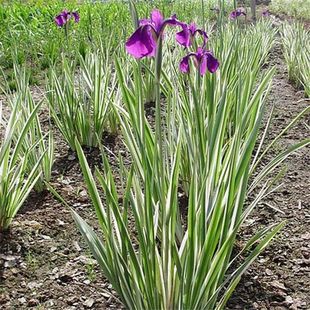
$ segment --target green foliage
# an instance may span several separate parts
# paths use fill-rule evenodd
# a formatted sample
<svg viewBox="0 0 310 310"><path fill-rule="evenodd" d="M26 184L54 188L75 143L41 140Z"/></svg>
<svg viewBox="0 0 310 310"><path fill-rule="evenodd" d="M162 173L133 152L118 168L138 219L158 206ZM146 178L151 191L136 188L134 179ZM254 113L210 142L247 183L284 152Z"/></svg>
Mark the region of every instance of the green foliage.
<svg viewBox="0 0 310 310"><path fill-rule="evenodd" d="M284 55L288 70L288 77L297 87L304 86L306 96L310 97L310 56L308 51L310 50L310 34L308 30L300 23L295 23L291 24L287 23L284 23L281 30L281 35Z"/></svg>
<svg viewBox="0 0 310 310"><path fill-rule="evenodd" d="M45 134L42 129L38 113L34 116L34 120L30 124L28 133L26 134L21 148L21 152L20 156L25 156L28 152L27 159L27 172L29 173L39 160L42 154L45 153L42 159L39 169L41 173L39 178L34 187L36 191L42 191L45 187L45 182L49 182L51 177L51 172L54 160L54 141L52 133L50 130ZM19 139L19 135L25 123L35 108L36 106L29 88L29 76L25 68L21 68L15 65L14 70L15 81L17 81L16 90L15 92L7 93L7 99L12 110L18 108L21 114L21 119L16 128L16 133L14 139L14 144ZM39 141L35 149L31 147L38 141ZM38 105L42 106L42 102Z"/></svg>
<svg viewBox="0 0 310 310"><path fill-rule="evenodd" d="M2 117L2 106L0 112L0 121L1 128L5 130L4 135L0 147L0 232L4 231L8 229L13 219L32 189L37 183L40 177L41 171L40 166L46 150L41 154L36 163L29 170L29 160L35 150L42 141L40 140L33 141L33 143L26 145L30 147L25 151L25 146L29 141L27 136L31 130L32 126L37 114L40 105L34 106L30 114L25 118L18 105L14 105L9 120L5 121Z"/></svg>
<svg viewBox="0 0 310 310"><path fill-rule="evenodd" d="M116 79L115 75L112 71L111 62L109 58L109 50L106 50L103 55L101 52L87 54L84 60L80 54L79 61L80 67L76 67L76 63L63 59L63 70L61 74L58 74L56 69L52 69L49 74L49 79L47 87L47 95L52 118L71 148L75 150L75 139L77 138L82 145L91 147L98 145L98 141L101 141L104 131L116 132L117 128L117 120L114 112L111 107L111 103L117 95L116 83Z"/></svg>
<svg viewBox="0 0 310 310"><path fill-rule="evenodd" d="M156 84L165 96L163 108L158 109L158 95L156 95L155 116L155 126L148 121L144 114L144 91L140 63L133 63L133 74L129 78L121 60L116 59L116 69L123 99L115 104L119 112L123 137L132 159L131 167L125 167L120 157L119 162L124 187L119 191L104 151L102 150L104 166L103 173L98 169L92 174L80 145L76 140L76 148L89 194L96 212L103 237L99 237L76 212L72 211L75 220L98 263L128 309L223 309L242 275L285 223L274 224L257 232L236 256L232 255L236 236L242 224L261 200L269 194L280 176L273 172L289 154L308 144L308 139L281 152L264 167L257 171L261 149L253 156L274 69L269 69L261 76L260 72L274 41L275 32L267 21L242 31L234 24L214 38L215 55L219 55L221 63L220 71L214 75L208 74L202 78L193 70L191 75L183 76L176 71L176 60L183 51L178 48L171 50L163 47L162 81ZM232 268L236 258L246 257L238 267ZM249 199L249 194L255 189L254 199ZM180 195L185 196L185 204L179 200ZM168 33L165 45L171 44ZM160 76L155 69L154 80ZM105 195L105 200L101 199L101 190ZM250 177L255 173L254 183ZM157 51L157 57L161 57L161 53ZM154 68L158 67L156 58Z"/></svg>
<svg viewBox="0 0 310 310"><path fill-rule="evenodd" d="M274 12L278 13L282 13L293 17L299 18L310 19L310 0L272 0L270 5L270 9Z"/></svg>
<svg viewBox="0 0 310 310"><path fill-rule="evenodd" d="M139 1L129 9L128 2L112 0L104 3L72 1L51 1L47 3L33 0L23 4L15 0L0 7L0 62L6 74L3 90L7 96L12 111L9 120L0 119L4 134L0 148L0 231L6 230L32 189L42 190L50 179L54 156L54 144L52 132L44 133L38 115L44 100L37 104L33 100L29 86L37 70L47 70L46 93L51 118L71 148L76 151L92 203L97 215L100 230L98 234L72 209L72 214L93 255L127 309L223 309L243 274L254 260L266 247L285 223L276 223L255 233L238 252L233 251L239 230L252 211L274 188L282 174L275 171L290 154L310 143L309 138L278 152L273 158L266 160L265 155L278 141L310 108L301 111L273 141L265 146L265 140L272 117L272 112L260 140L258 139L275 68L263 69L275 40L276 31L267 19L250 26L228 21L227 13L236 1L171 1L165 0ZM136 24L138 18L148 16L153 7L159 8L167 16L176 12L180 20L204 24L209 36L208 47L220 61L220 69L214 74L199 75L192 61L190 73L183 75L178 70L179 61L184 57L184 49L175 44L175 28L158 39L156 57L137 61L125 54L123 44L133 29L132 16ZM309 35L301 26L284 25L282 35L285 57L288 64L290 78L303 85L309 95L309 57L304 51L309 50ZM113 161L118 163L119 175L115 175L101 142L105 131L121 133L129 162L125 164L121 155ZM65 8L79 11L82 20L65 31L54 24L53 17ZM82 146L99 147L102 155L103 171L97 168L92 173L83 152ZM209 9L219 4L222 10L215 27L210 20L216 15ZM88 264L85 269L90 280L95 278L94 265ZM149 116L144 103L155 103L155 115ZM186 52L194 52L194 44ZM61 199L59 195L48 185L49 189Z"/></svg>

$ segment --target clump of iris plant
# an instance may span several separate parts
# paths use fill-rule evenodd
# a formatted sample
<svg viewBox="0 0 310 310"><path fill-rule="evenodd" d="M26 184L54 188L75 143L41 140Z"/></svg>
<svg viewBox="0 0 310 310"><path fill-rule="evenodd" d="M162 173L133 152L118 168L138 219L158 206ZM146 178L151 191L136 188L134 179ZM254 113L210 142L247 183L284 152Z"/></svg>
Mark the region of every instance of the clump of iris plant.
<svg viewBox="0 0 310 310"><path fill-rule="evenodd" d="M70 12L66 10L64 10L54 18L54 20L57 26L62 27L66 25L72 17L74 19L75 23L78 23L80 21L80 17L77 11L74 11Z"/></svg>
<svg viewBox="0 0 310 310"><path fill-rule="evenodd" d="M190 57L193 57L195 66L198 69L201 76L205 74L207 70L211 73L215 73L219 66L219 61L214 57L212 52L203 48L199 47L196 52L192 52L185 56L181 61L179 67L181 72L184 73L189 73L190 71L190 67L189 63Z"/></svg>
<svg viewBox="0 0 310 310"><path fill-rule="evenodd" d="M176 38L177 42L185 47L188 47L192 45L194 39L197 34L201 36L203 39L203 46L205 46L208 39L208 37L205 31L201 29L198 29L195 23L193 21L191 24L187 25L185 24L181 27L184 29L176 34Z"/></svg>
<svg viewBox="0 0 310 310"><path fill-rule="evenodd" d="M246 16L246 14L243 8L237 8L237 9L231 12L229 16L230 18L230 19L234 20L239 17L243 15L244 16Z"/></svg>

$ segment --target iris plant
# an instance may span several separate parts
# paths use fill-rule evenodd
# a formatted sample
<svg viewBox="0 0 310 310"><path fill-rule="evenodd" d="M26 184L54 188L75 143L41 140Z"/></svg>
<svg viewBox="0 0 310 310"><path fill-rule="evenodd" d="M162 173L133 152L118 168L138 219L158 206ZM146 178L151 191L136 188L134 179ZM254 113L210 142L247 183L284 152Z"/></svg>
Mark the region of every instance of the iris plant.
<svg viewBox="0 0 310 310"><path fill-rule="evenodd" d="M49 182L51 177L52 168L54 160L54 141L51 129L47 134L41 125L38 113L36 113L29 125L29 129L23 140L19 151L20 157L27 157L27 161L25 163L25 170L26 174L30 174L34 166L39 162L42 156L41 163L38 169L38 173L40 176L35 185L34 189L39 192L45 190L45 181ZM26 68L19 67L18 65L14 64L14 77L16 81L16 91L7 94L7 100L10 106L11 110L17 109L20 114L20 119L16 124L15 133L12 138L12 143L17 143L20 137L20 133L24 125L27 121L31 114L36 108L36 104L29 87L29 77ZM31 147L37 142L36 148Z"/></svg>
<svg viewBox="0 0 310 310"><path fill-rule="evenodd" d="M155 88L155 108L156 112L155 140L156 140L155 157L158 157L158 161L161 165L158 168L160 171L159 175L163 175L164 168L163 163L164 163L163 156L164 151L163 149L161 115L161 107L160 109L161 100L160 81L162 66L162 46L164 30L167 25L174 26L181 26L185 30L187 25L177 20L176 15L172 15L169 19L165 19L159 10L155 9L151 13L150 19L143 19L139 20L139 25L135 32L130 36L125 45L127 52L136 58L139 59L146 57L155 57ZM142 115L142 105L140 105L140 111ZM159 183L164 182L163 180L159 180Z"/></svg>
<svg viewBox="0 0 310 310"><path fill-rule="evenodd" d="M40 105L40 103L33 108L33 109L26 119L24 119L19 105L15 105L12 109L9 120L5 120L1 118L2 107L0 104L0 128L4 135L3 139L0 146L0 233L9 229L10 224L28 196L30 192L40 178L41 173L40 166L46 150L41 154L36 163L32 166L30 170L27 169L29 157L32 151L38 147L42 140L33 141L29 146L28 152L23 152L23 149L30 133L33 121L37 115Z"/></svg>
<svg viewBox="0 0 310 310"><path fill-rule="evenodd" d="M73 18L74 18L75 23L78 23L80 19L80 17L77 11L70 12L66 10L63 10L61 13L56 16L54 20L57 26L62 27L66 25L72 17Z"/></svg>
<svg viewBox="0 0 310 310"><path fill-rule="evenodd" d="M63 56L62 71L60 75L56 69L49 70L49 82L47 86L47 96L51 115L56 125L69 145L74 151L75 145L74 140L77 139L82 146L95 147L102 138L104 131L115 131L117 121L110 104L114 100L116 93L116 78L112 71L109 59L99 52L94 53L88 53L85 57L78 55L79 68L76 63L69 61Z"/></svg>
<svg viewBox="0 0 310 310"><path fill-rule="evenodd" d="M309 51L310 47L310 42L309 31L304 27L302 23L295 23L291 24L287 23L284 23L281 32L280 32L282 40L283 52L288 71L288 76L295 86L299 88L299 87L303 86L305 90L305 93L309 98L310 94L310 54L304 51Z"/></svg>

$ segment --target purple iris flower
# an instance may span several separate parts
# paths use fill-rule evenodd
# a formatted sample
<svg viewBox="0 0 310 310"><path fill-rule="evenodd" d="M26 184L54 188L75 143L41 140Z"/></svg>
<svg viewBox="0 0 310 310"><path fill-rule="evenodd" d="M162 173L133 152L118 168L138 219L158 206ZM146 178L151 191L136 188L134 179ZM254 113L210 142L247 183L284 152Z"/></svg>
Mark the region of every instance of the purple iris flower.
<svg viewBox="0 0 310 310"><path fill-rule="evenodd" d="M71 11L71 17L72 15L75 21L75 23L78 23L80 21L80 17L77 11L73 11L72 13Z"/></svg>
<svg viewBox="0 0 310 310"><path fill-rule="evenodd" d="M139 21L139 26L134 33L130 36L125 45L127 52L134 57L139 59L145 57L151 57L155 56L156 51L157 41L163 34L164 29L166 25L170 25L174 26L176 25L183 26L184 24L177 20L175 14L168 19L164 19L162 15L159 10L153 10L151 13L150 19L143 19Z"/></svg>
<svg viewBox="0 0 310 310"><path fill-rule="evenodd" d="M66 21L68 21L70 18L70 12L66 10L63 10L60 14L63 16Z"/></svg>
<svg viewBox="0 0 310 310"><path fill-rule="evenodd" d="M61 27L65 25L69 19L70 17L70 13L66 10L65 10L60 13L60 14L56 16L54 20L57 25L57 26Z"/></svg>
<svg viewBox="0 0 310 310"><path fill-rule="evenodd" d="M270 16L270 13L268 9L267 9L263 11L262 14L263 17L267 17Z"/></svg>
<svg viewBox="0 0 310 310"><path fill-rule="evenodd" d="M233 20L242 15L246 16L246 15L245 11L241 8L239 8L235 10L230 13L230 19L232 19Z"/></svg>
<svg viewBox="0 0 310 310"><path fill-rule="evenodd" d="M207 70L212 73L216 72L219 66L219 61L214 57L212 52L203 48L199 47L195 53L190 53L183 58L180 63L179 67L181 72L185 73L189 73L190 71L189 61L190 57L194 57L194 61L195 65L199 70L200 75L204 75L205 74Z"/></svg>
<svg viewBox="0 0 310 310"><path fill-rule="evenodd" d="M176 34L176 39L178 43L186 47L188 47L192 45L192 42L196 34L198 34L202 36L203 38L203 47L205 46L208 39L208 37L205 31L201 29L198 29L195 23L193 21L190 25L183 24L182 28L184 29Z"/></svg>
<svg viewBox="0 0 310 310"><path fill-rule="evenodd" d="M54 20L57 26L62 27L69 21L72 16L77 24L78 23L80 19L78 12L74 11L75 12L70 12L66 10L63 10L61 13L56 16Z"/></svg>

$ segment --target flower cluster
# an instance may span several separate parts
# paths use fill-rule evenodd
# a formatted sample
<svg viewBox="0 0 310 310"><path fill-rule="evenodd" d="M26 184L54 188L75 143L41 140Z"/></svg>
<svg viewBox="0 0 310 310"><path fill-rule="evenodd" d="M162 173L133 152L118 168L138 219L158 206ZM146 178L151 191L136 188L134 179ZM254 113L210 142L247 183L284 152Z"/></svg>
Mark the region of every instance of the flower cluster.
<svg viewBox="0 0 310 310"><path fill-rule="evenodd" d="M194 56L194 62L201 75L205 74L207 70L213 74L219 67L219 62L213 55L211 51L205 49L208 37L205 31L201 29L198 29L195 23L187 24L179 21L174 14L170 18L164 19L159 10L153 10L149 19L143 19L139 21L139 26L134 33L130 36L125 45L127 52L137 59L140 59L146 57L154 57L156 54L157 43L159 38L163 38L163 34L164 30L167 25L173 26L177 26L183 29L176 34L176 41L181 45L187 48L191 46L196 35L200 35L203 39L203 43L202 47L199 47L195 53L191 52L181 60L180 67L181 72L185 73L189 73L190 70L189 65L189 61L190 57Z"/></svg>
<svg viewBox="0 0 310 310"><path fill-rule="evenodd" d="M70 12L66 10L63 10L61 13L56 16L54 20L57 26L62 27L67 24L68 21L72 18L74 18L74 20L77 24L79 22L80 18L80 17L77 11Z"/></svg>

